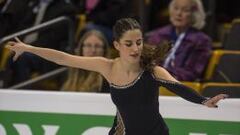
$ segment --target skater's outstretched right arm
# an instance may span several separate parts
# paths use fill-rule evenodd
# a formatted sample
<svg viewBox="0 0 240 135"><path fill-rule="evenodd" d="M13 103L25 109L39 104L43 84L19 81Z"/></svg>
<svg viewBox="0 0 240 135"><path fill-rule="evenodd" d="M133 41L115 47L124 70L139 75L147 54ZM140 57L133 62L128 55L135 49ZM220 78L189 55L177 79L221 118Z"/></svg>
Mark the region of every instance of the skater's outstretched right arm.
<svg viewBox="0 0 240 135"><path fill-rule="evenodd" d="M112 60L104 58L105 57L85 57L73 55L63 52L52 49L46 48L37 47L26 44L20 41L20 40L16 38L15 37L16 41L12 41L7 44L6 48L10 49L11 51L15 52L13 59L16 60L22 53L27 52L37 55L49 61L56 63L60 65L72 67L79 68L87 70L99 72L103 74L109 69L110 65Z"/></svg>

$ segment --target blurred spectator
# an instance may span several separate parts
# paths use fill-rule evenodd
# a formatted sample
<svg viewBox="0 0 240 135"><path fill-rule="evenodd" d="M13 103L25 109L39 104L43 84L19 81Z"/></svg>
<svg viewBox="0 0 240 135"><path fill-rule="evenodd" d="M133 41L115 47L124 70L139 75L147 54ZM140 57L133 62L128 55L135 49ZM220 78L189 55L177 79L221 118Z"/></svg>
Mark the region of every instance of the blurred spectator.
<svg viewBox="0 0 240 135"><path fill-rule="evenodd" d="M123 17L132 16L133 16L133 10L132 6L133 2L132 1L124 0L85 0L78 3L81 3L81 7L79 8L84 8L84 14L85 12L87 18L87 22L86 27L84 31L87 31L92 29L96 29L104 33L104 34L109 42L110 43L112 43L112 27L116 21L117 20Z"/></svg>
<svg viewBox="0 0 240 135"><path fill-rule="evenodd" d="M0 38L7 35L39 24L53 19L60 16L67 16L73 19L77 13L76 8L69 0L20 0L22 1L16 0L8 0L5 4L4 8L2 8L0 16L0 26L1 24ZM20 57L19 61L14 62L10 58L7 63L7 67L5 72L12 72L12 80L8 85L13 85L20 82L28 80L33 72L37 72L41 74L48 72L59 66L50 62L45 61L39 57L28 53L25 53ZM68 43L68 30L67 26L62 23L62 24L40 31L21 37L23 40L25 42L41 46L42 47L47 47L59 50L66 50Z"/></svg>
<svg viewBox="0 0 240 135"><path fill-rule="evenodd" d="M106 80L98 73L96 72L73 68L69 68L68 75L67 79L62 88L62 90L67 91L92 92L109 92L108 84ZM106 39L102 33L98 31L94 30L91 30L84 34L79 41L78 46L75 50L75 54L81 56L91 57L94 56L100 56L107 57L108 55L108 43Z"/></svg>
<svg viewBox="0 0 240 135"><path fill-rule="evenodd" d="M205 23L205 13L202 4L200 0L171 0L169 7L170 18L171 24L168 25L162 28L159 28L150 32L146 34L146 41L150 44L154 45L158 45L162 42L166 40L172 42L173 46L170 52L163 63L160 64L164 67L177 79L181 81L195 81L201 79L205 68L208 62L210 56L212 43L211 38L199 30L203 27Z"/></svg>
<svg viewBox="0 0 240 135"><path fill-rule="evenodd" d="M73 18L77 12L75 6L68 0L12 0L6 0L5 4L1 11L0 16L0 27L1 25L0 38L1 38L12 33L28 28L53 19L60 16L68 16ZM48 47L60 50L65 50L67 43L67 26L60 24L55 27L49 28L45 30L39 31L37 36L33 39L27 40L31 43L39 45L43 45L43 47ZM27 39L24 36L23 39Z"/></svg>

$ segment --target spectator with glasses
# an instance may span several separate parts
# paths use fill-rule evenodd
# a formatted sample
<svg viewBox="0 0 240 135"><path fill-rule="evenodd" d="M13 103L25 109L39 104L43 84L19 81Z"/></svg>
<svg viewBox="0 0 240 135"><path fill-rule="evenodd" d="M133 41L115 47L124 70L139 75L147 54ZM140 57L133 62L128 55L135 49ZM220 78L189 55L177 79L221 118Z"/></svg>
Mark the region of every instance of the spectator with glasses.
<svg viewBox="0 0 240 135"><path fill-rule="evenodd" d="M109 92L109 87L107 82L99 73L91 71L83 70L84 69L69 68L68 73L67 79L63 86L62 85L62 90L67 91L92 92ZM75 55L81 56L85 56L89 57L98 56L108 57L108 48L109 46L107 41L103 34L101 32L94 30L92 30L87 32L83 35L79 41L77 48L75 50Z"/></svg>
<svg viewBox="0 0 240 135"><path fill-rule="evenodd" d="M69 68L67 77L66 81L63 86L60 86L61 90L68 91L82 91L95 92L99 92L103 90L102 92L108 92L108 85L101 75L97 73L79 69ZM12 84L14 84L22 82L27 80L31 78L31 75L35 72L41 74L45 73L49 71L47 67L55 65L54 63L46 61L39 57L35 55L33 55L29 53L24 53L24 55L21 55L18 60L14 62L9 64L9 68L12 72L12 76L14 76L14 78L12 78ZM100 56L107 57L108 55L108 43L104 35L100 32L95 30L91 30L83 35L79 40L78 45L74 51L75 54L81 56ZM32 57L27 57L27 55L29 55ZM62 80L64 79L60 79L60 83ZM28 88L31 89L31 87Z"/></svg>

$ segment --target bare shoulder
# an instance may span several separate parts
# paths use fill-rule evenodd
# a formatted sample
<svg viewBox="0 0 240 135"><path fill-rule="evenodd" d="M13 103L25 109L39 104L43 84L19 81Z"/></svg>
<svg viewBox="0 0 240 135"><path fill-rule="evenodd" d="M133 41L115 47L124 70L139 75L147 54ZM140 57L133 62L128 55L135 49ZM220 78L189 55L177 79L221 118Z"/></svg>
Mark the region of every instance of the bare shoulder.
<svg viewBox="0 0 240 135"><path fill-rule="evenodd" d="M96 62L100 62L102 67L100 67L104 70L106 70L110 71L114 62L114 59L110 59L103 57L94 57L96 58Z"/></svg>
<svg viewBox="0 0 240 135"><path fill-rule="evenodd" d="M153 73L156 78L161 79L172 81L177 82L179 81L175 79L167 70L162 67L158 66L155 66L153 70Z"/></svg>
<svg viewBox="0 0 240 135"><path fill-rule="evenodd" d="M110 80L113 67L114 64L116 60L114 59L110 59L102 57L99 57L98 60L101 61L102 65L101 63L102 66L100 67L101 73L109 82Z"/></svg>
<svg viewBox="0 0 240 135"><path fill-rule="evenodd" d="M100 61L106 64L112 64L114 60L115 59L104 58L106 57L95 57L95 59Z"/></svg>
<svg viewBox="0 0 240 135"><path fill-rule="evenodd" d="M166 72L167 72L164 68L159 66L155 66L153 69L153 73L155 77L161 79L165 79L163 77Z"/></svg>

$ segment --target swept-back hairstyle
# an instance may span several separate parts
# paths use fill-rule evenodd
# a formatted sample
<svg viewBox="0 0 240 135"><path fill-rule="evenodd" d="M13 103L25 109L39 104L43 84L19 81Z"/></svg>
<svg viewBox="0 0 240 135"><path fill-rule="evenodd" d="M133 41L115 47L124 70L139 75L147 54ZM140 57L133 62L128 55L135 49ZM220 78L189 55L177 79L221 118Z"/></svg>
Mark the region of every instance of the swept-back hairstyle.
<svg viewBox="0 0 240 135"><path fill-rule="evenodd" d="M140 64L143 69L148 70L152 72L154 66L158 65L158 63L162 61L165 57L167 53L170 49L171 47L170 43L166 42L162 42L161 45L158 45L155 47L148 45L143 45L143 48L141 57ZM132 18L123 18L119 20L118 20L114 26L113 29L113 36L115 41L119 41L122 37L124 33L130 30L133 30L138 29L142 31L141 25L138 22L138 21Z"/></svg>
<svg viewBox="0 0 240 135"><path fill-rule="evenodd" d="M103 77L98 73L96 72L79 69L73 68L69 68L68 75L67 79L62 88L62 90L67 91L72 91L91 92L99 92L101 89L103 81ZM86 32L80 39L77 47L75 50L75 54L81 56L83 55L83 44L85 40L89 37L93 35L97 37L103 42L104 48L103 47L104 51L103 57L108 57L108 43L106 39L102 33L98 31L94 30L93 30Z"/></svg>
<svg viewBox="0 0 240 135"><path fill-rule="evenodd" d="M121 18L123 19L119 19L115 24L113 27L113 37L115 41L119 41L122 37L124 33L130 30L138 29L142 31L141 25L138 22L138 21L132 18Z"/></svg>

